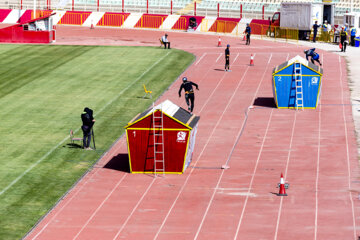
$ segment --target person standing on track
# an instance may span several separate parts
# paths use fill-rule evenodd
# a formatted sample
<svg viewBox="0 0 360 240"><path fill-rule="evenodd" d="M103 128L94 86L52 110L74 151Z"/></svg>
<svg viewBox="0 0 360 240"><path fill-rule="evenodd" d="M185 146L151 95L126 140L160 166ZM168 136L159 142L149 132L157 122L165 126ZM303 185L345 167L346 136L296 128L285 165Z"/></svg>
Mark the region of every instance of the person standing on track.
<svg viewBox="0 0 360 240"><path fill-rule="evenodd" d="M93 110L90 109L86 107L85 109L84 107L84 111L81 115L81 117L83 124L81 128L83 132L83 148L87 150L91 150L90 146L91 138L91 130L95 122L95 120L93 117Z"/></svg>
<svg viewBox="0 0 360 240"><path fill-rule="evenodd" d="M341 52L346 52L346 48L348 41L348 35L347 30L346 32L344 27L343 27L340 33L340 38L341 48Z"/></svg>
<svg viewBox="0 0 360 240"><path fill-rule="evenodd" d="M230 71L229 67L230 57L230 46L231 45L227 44L227 48L225 50L225 71Z"/></svg>
<svg viewBox="0 0 360 240"><path fill-rule="evenodd" d="M180 87L178 94L179 94L179 97L181 97L181 92L183 88L185 92L185 99L188 106L188 111L192 113L193 112L194 104L194 99L195 99L193 87L191 86L195 86L197 90L199 90L198 85L192 82L187 80L187 77L183 77L183 82Z"/></svg>
<svg viewBox="0 0 360 240"><path fill-rule="evenodd" d="M245 30L246 38L246 45L250 45L250 38L251 32L251 28L249 24L248 22Z"/></svg>

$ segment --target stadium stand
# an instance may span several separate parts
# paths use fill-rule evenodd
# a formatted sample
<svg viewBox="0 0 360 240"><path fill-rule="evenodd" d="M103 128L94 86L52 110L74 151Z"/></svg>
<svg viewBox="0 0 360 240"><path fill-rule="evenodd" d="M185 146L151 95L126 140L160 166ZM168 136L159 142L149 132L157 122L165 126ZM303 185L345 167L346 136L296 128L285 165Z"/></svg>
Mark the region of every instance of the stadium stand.
<svg viewBox="0 0 360 240"><path fill-rule="evenodd" d="M262 17L258 14L262 13L262 8L265 4L265 12L267 16L271 16L273 12L277 11L280 7L282 0L244 0L246 1L239 0L173 0L173 13L182 14L193 14L194 6L194 2L196 1L198 15L213 16L217 14L218 2L219 4L222 17L239 17L240 7L242 5L243 17L250 17L255 18ZM74 0L74 10L83 11L88 11L121 12L122 10L122 0L99 0L99 9L97 9L98 0ZM360 12L360 0L332 0L331 2L336 4L336 10L335 15L340 16L347 12L351 12L351 2L352 4L352 12ZM37 0L37 9L47 9L47 2L50 2L51 9L56 10L72 10L72 0ZM170 8L171 0L149 0L149 13L168 14L170 13ZM9 0L0 3L0 9L33 9L33 0L22 0L22 7L20 4L21 0ZM138 12L142 13L146 12L147 0L124 0L124 12ZM324 2L321 0L287 0L283 2Z"/></svg>

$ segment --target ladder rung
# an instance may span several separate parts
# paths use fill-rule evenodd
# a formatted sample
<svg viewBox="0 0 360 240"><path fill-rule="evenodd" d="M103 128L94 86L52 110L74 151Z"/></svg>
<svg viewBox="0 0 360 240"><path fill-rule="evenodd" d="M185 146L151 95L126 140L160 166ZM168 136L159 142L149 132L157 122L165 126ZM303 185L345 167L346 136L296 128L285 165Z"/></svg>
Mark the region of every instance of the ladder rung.
<svg viewBox="0 0 360 240"><path fill-rule="evenodd" d="M164 143L155 143L155 145L162 145Z"/></svg>
<svg viewBox="0 0 360 240"><path fill-rule="evenodd" d="M154 153L158 153L161 154L159 153L164 154L164 152L162 152L154 151L156 152Z"/></svg>

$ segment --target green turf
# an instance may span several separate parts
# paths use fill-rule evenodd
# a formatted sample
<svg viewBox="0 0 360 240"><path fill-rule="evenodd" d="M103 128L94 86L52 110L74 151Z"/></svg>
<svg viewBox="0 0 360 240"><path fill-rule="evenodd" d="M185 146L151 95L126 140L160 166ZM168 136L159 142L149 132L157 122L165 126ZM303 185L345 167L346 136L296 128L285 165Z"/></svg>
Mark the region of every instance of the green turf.
<svg viewBox="0 0 360 240"><path fill-rule="evenodd" d="M164 92L168 87L187 67L194 59L194 55L175 49L168 50L148 47L63 46L20 45L0 45L0 128L0 239L20 239L96 161L124 131L123 127L137 114L151 105L152 99L141 99L144 94L142 84L145 83L148 89L153 90L153 100ZM94 111L96 122L94 127L97 151L86 151L69 145L68 133L70 128L76 130L75 135L80 138L82 134L79 129L81 122L80 115L85 107L91 107Z"/></svg>

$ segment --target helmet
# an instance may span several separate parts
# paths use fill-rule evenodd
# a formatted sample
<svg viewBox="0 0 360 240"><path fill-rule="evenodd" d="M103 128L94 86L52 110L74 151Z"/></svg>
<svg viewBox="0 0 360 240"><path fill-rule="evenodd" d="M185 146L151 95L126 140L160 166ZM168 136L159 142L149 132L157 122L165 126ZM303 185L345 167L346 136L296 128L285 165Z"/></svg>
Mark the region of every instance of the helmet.
<svg viewBox="0 0 360 240"><path fill-rule="evenodd" d="M183 77L182 81L183 79L183 82L187 81L187 77Z"/></svg>
<svg viewBox="0 0 360 240"><path fill-rule="evenodd" d="M230 47L229 43L228 45L227 43L227 47Z"/></svg>
<svg viewBox="0 0 360 240"><path fill-rule="evenodd" d="M307 50L304 50L304 53L307 53Z"/></svg>

